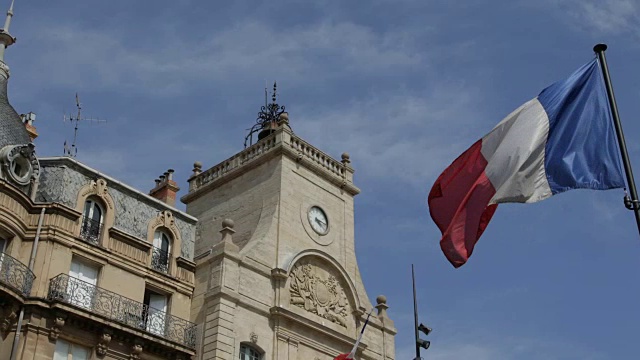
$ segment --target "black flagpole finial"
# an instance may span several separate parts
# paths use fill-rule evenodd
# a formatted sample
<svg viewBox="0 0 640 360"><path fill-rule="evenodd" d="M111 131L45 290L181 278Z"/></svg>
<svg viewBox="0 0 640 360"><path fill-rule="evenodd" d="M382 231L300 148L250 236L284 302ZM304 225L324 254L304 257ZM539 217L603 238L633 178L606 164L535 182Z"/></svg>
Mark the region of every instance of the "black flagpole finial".
<svg viewBox="0 0 640 360"><path fill-rule="evenodd" d="M606 51L608 47L607 45L603 43L599 43L594 46L593 51L597 53Z"/></svg>

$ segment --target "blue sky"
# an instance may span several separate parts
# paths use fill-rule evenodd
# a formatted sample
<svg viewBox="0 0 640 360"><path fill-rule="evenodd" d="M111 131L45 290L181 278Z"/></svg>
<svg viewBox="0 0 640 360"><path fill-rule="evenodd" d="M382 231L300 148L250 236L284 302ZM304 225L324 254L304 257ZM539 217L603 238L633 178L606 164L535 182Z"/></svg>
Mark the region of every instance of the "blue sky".
<svg viewBox="0 0 640 360"><path fill-rule="evenodd" d="M265 81L279 83L280 103L286 105L294 132L338 159L344 150L350 153L361 193L356 200L356 245L360 267L370 298L385 293L399 333L396 339L398 359L413 359L410 263L415 263L421 321L432 327L432 347L422 355L429 360L629 359L636 357L637 325L640 321L640 240L632 214L622 206L622 191L572 191L532 205L502 204L465 267L455 270L439 251L439 232L428 215L426 196L437 175L455 158L514 109L592 58L592 46L600 41L609 44L607 55L633 166L640 177L640 123L640 83L636 72L640 51L640 2L635 0L439 1L417 0L317 1L222 2L185 0L123 1L17 0L11 32L19 41L7 51L6 59L12 71L8 95L19 112L36 111L39 155L62 155L63 141L72 137L73 127L62 122L63 113L74 110L74 92L79 92L86 115L108 119L107 125L81 124L78 159L144 191L153 187L155 178L171 166L186 194L186 180L196 159L207 168L241 150L246 130L253 124L262 101Z"/></svg>

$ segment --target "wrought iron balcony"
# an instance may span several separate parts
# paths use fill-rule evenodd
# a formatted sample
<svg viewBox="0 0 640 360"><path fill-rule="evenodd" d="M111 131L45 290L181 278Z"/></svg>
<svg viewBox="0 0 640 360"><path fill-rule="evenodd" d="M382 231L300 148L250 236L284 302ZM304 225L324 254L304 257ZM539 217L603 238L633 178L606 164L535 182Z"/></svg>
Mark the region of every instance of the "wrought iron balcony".
<svg viewBox="0 0 640 360"><path fill-rule="evenodd" d="M0 283L19 292L24 296L29 296L35 277L34 273L24 264L12 257L4 253L0 253Z"/></svg>
<svg viewBox="0 0 640 360"><path fill-rule="evenodd" d="M168 273L169 269L170 259L170 253L161 249L156 247L152 247L152 251L151 264L152 269L165 273Z"/></svg>
<svg viewBox="0 0 640 360"><path fill-rule="evenodd" d="M99 243L100 236L102 228L102 224L98 221L91 219L87 217L83 217L82 225L80 235L85 241L92 243L96 245Z"/></svg>
<svg viewBox="0 0 640 360"><path fill-rule="evenodd" d="M146 304L141 303L64 274L60 274L50 280L48 300L57 301L85 309L93 313L123 324L154 334L171 341L177 342L191 349L195 348L196 332L195 324L188 321L168 314L162 311L150 307Z"/></svg>

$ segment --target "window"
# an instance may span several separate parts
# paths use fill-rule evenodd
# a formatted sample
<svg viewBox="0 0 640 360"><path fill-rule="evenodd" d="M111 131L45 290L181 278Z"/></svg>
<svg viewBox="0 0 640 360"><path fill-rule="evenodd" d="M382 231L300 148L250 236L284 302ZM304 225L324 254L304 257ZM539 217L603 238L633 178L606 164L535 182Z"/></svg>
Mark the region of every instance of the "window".
<svg viewBox="0 0 640 360"><path fill-rule="evenodd" d="M0 253L4 253L6 246L8 242L6 239L2 238L0 238Z"/></svg>
<svg viewBox="0 0 640 360"><path fill-rule="evenodd" d="M92 199L88 199L85 203L83 214L83 219L81 231L81 237L87 241L96 244L98 244L101 231L101 227L103 219L103 211L100 205L96 201Z"/></svg>
<svg viewBox="0 0 640 360"><path fill-rule="evenodd" d="M165 321L168 302L168 297L165 295L159 294L148 289L146 289L144 294L145 314L145 329L149 332L163 336L165 335Z"/></svg>
<svg viewBox="0 0 640 360"><path fill-rule="evenodd" d="M242 344L240 348L240 352L239 357L240 360L261 360L262 356L260 352L259 352L255 349L247 345L243 344Z"/></svg>
<svg viewBox="0 0 640 360"><path fill-rule="evenodd" d="M61 339L57 339L56 344L55 352L52 360L89 360L90 350L87 348L74 344L68 342Z"/></svg>
<svg viewBox="0 0 640 360"><path fill-rule="evenodd" d="M170 259L171 242L171 238L165 231L161 230L156 230L154 234L151 265L153 269L159 271L167 273L169 269Z"/></svg>
<svg viewBox="0 0 640 360"><path fill-rule="evenodd" d="M93 299L97 282L98 268L76 257L72 259L69 275L69 281L67 287L68 302L76 306L82 307L87 309L91 309L93 304Z"/></svg>

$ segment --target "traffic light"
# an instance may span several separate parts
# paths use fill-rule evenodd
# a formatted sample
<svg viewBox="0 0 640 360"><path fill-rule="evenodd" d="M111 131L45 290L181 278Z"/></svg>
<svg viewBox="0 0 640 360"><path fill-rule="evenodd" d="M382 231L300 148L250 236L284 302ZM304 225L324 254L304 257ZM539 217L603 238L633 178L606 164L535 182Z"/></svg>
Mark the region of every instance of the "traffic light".
<svg viewBox="0 0 640 360"><path fill-rule="evenodd" d="M417 341L417 345L425 349L425 350L429 348L430 346L430 341L424 340L419 338L415 341ZM426 335L429 335L432 330L432 329L422 324L418 325L418 330Z"/></svg>

